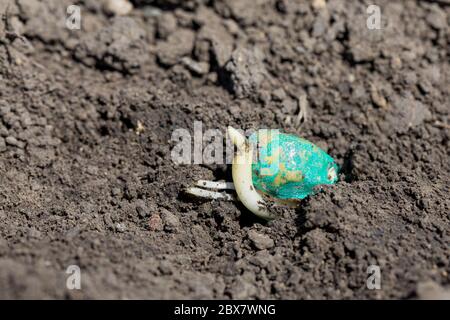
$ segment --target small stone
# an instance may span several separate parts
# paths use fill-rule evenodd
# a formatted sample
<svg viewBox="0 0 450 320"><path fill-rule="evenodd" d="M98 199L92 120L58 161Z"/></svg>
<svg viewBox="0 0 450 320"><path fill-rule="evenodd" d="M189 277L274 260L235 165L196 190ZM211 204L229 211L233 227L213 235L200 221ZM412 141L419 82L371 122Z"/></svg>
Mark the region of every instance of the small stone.
<svg viewBox="0 0 450 320"><path fill-rule="evenodd" d="M240 30L240 29L239 25L235 21L231 19L228 19L224 21L224 25L228 32L233 35L235 36L239 34Z"/></svg>
<svg viewBox="0 0 450 320"><path fill-rule="evenodd" d="M258 93L262 84L268 77L268 73L263 62L264 56L261 50L254 48L249 48L239 47L233 51L231 59L225 66L225 70L229 73L232 89L238 98L250 97Z"/></svg>
<svg viewBox="0 0 450 320"><path fill-rule="evenodd" d="M162 220L159 214L152 214L148 222L148 224L150 231L162 231L163 229L163 225Z"/></svg>
<svg viewBox="0 0 450 320"><path fill-rule="evenodd" d="M411 85L411 86L416 84L418 80L415 72L406 72L404 75L404 80L406 84Z"/></svg>
<svg viewBox="0 0 450 320"><path fill-rule="evenodd" d="M435 65L432 65L425 69L421 76L432 84L435 85L440 83L441 81L441 72L440 68Z"/></svg>
<svg viewBox="0 0 450 320"><path fill-rule="evenodd" d="M278 0L276 3L276 7L279 12L284 14L288 13L288 1L286 0Z"/></svg>
<svg viewBox="0 0 450 320"><path fill-rule="evenodd" d="M407 93L403 96L394 96L392 105L396 108L387 117L388 121L397 132L402 133L407 132L409 128L416 127L420 125L425 121L431 119L431 113L428 107L421 102L417 100L413 97L411 93Z"/></svg>
<svg viewBox="0 0 450 320"><path fill-rule="evenodd" d="M266 90L263 90L259 92L259 100L264 104L262 105L267 106L269 103L271 99L271 94L270 92Z"/></svg>
<svg viewBox="0 0 450 320"><path fill-rule="evenodd" d="M146 39L147 35L147 30L133 18L124 16L116 16L108 23L103 27L94 32L88 32L82 35L79 42L74 46L73 53L75 58L84 64L91 67L100 64L104 67L125 73L134 73L151 58L148 53L150 46ZM114 79L115 76L111 75L109 79Z"/></svg>
<svg viewBox="0 0 450 320"><path fill-rule="evenodd" d="M159 268L160 272L164 275L171 275L174 273L174 269L173 264L166 260L164 260L160 262Z"/></svg>
<svg viewBox="0 0 450 320"><path fill-rule="evenodd" d="M445 12L441 10L435 10L427 15L426 20L431 27L438 30L443 29L445 29L447 25L446 16Z"/></svg>
<svg viewBox="0 0 450 320"><path fill-rule="evenodd" d="M143 14L145 18L152 18L160 16L162 14L162 10L156 7L152 6L146 6L141 10L143 10Z"/></svg>
<svg viewBox="0 0 450 320"><path fill-rule="evenodd" d="M1 137L0 138L0 152L4 152L6 150L6 146L5 139Z"/></svg>
<svg viewBox="0 0 450 320"><path fill-rule="evenodd" d="M140 218L144 218L148 216L149 215L149 211L145 203L142 199L137 199L135 203L136 203L136 210Z"/></svg>
<svg viewBox="0 0 450 320"><path fill-rule="evenodd" d="M0 128L0 136L2 137L6 137L10 134L8 134L8 130L4 127L1 127L3 128ZM1 116L1 112L0 110L0 114Z"/></svg>
<svg viewBox="0 0 450 320"><path fill-rule="evenodd" d="M251 261L251 263L261 268L263 268L267 267L272 260L273 258L269 253L267 250L262 250L257 252Z"/></svg>
<svg viewBox="0 0 450 320"><path fill-rule="evenodd" d="M202 6L197 12L195 18L196 24L201 26L197 34L196 49L198 55L199 52L203 56L211 57L221 69L230 58L234 47L234 39L222 22L222 17L218 16L213 10Z"/></svg>
<svg viewBox="0 0 450 320"><path fill-rule="evenodd" d="M259 233L258 232L254 230L250 230L248 233L248 237L251 241L254 246L259 250L269 249L273 247L274 247L274 242L269 236Z"/></svg>
<svg viewBox="0 0 450 320"><path fill-rule="evenodd" d="M86 172L91 175L97 175L98 173L98 167L92 165L88 165L86 169Z"/></svg>
<svg viewBox="0 0 450 320"><path fill-rule="evenodd" d="M26 144L18 140L15 137L9 136L5 139L7 145L15 146L19 148L23 148L25 145Z"/></svg>
<svg viewBox="0 0 450 320"><path fill-rule="evenodd" d="M111 191L112 196L116 197L120 195L121 193L121 189L117 187L114 187Z"/></svg>
<svg viewBox="0 0 450 320"><path fill-rule="evenodd" d="M387 108L387 101L383 95L379 93L378 89L373 85L371 87L371 97L372 101L376 106L380 108L385 109Z"/></svg>
<svg viewBox="0 0 450 320"><path fill-rule="evenodd" d="M21 121L22 127L26 128L33 124L32 121L32 120L29 114L26 113L21 116Z"/></svg>
<svg viewBox="0 0 450 320"><path fill-rule="evenodd" d="M450 289L446 289L439 284L433 281L426 281L418 283L416 290L417 297L422 300L450 300Z"/></svg>
<svg viewBox="0 0 450 320"><path fill-rule="evenodd" d="M38 230L32 227L28 231L28 235L30 238L34 238L37 239L41 238L42 233Z"/></svg>
<svg viewBox="0 0 450 320"><path fill-rule="evenodd" d="M65 236L66 240L71 241L77 236L79 235L80 231L81 230L77 227L74 227L65 233Z"/></svg>
<svg viewBox="0 0 450 320"><path fill-rule="evenodd" d="M172 13L164 13L158 16L157 17L157 34L159 38L164 39L165 39L172 33L177 29L177 21L175 17Z"/></svg>
<svg viewBox="0 0 450 320"><path fill-rule="evenodd" d="M130 13L133 9L133 5L127 0L107 0L104 6L104 10L109 14L114 15L126 15Z"/></svg>
<svg viewBox="0 0 450 320"><path fill-rule="evenodd" d="M24 31L24 25L20 19L16 16L13 16L8 19L10 20L9 23L10 25L12 30L14 30L14 32L18 34L22 34Z"/></svg>
<svg viewBox="0 0 450 320"><path fill-rule="evenodd" d="M165 209L161 209L161 217L164 223L164 229L169 232L175 232L179 229L181 225L179 220L178 217L169 211Z"/></svg>
<svg viewBox="0 0 450 320"><path fill-rule="evenodd" d="M278 88L272 92L272 97L274 101L282 101L286 98L286 94L283 88Z"/></svg>
<svg viewBox="0 0 450 320"><path fill-rule="evenodd" d="M255 286L241 277L239 277L234 283L230 289L229 292L233 300L234 299L247 299L251 298L255 295L257 291Z"/></svg>
<svg viewBox="0 0 450 320"><path fill-rule="evenodd" d="M429 94L431 92L432 88L432 87L431 83L427 80L421 80L418 84L420 90L425 94Z"/></svg>
<svg viewBox="0 0 450 320"><path fill-rule="evenodd" d="M315 9L322 9L326 7L326 1L324 0L313 0L312 3L312 7Z"/></svg>
<svg viewBox="0 0 450 320"><path fill-rule="evenodd" d="M176 64L180 61L182 57L187 56L193 51L195 35L193 31L185 29L178 29L169 36L166 41L159 41L156 48L157 56L160 63L166 66L171 66Z"/></svg>
<svg viewBox="0 0 450 320"><path fill-rule="evenodd" d="M216 72L212 72L207 75L207 80L211 83L216 83L218 79L218 74Z"/></svg>
<svg viewBox="0 0 450 320"><path fill-rule="evenodd" d="M121 223L117 223L115 226L117 232L118 232L122 233L126 231L126 227L125 224Z"/></svg>
<svg viewBox="0 0 450 320"><path fill-rule="evenodd" d="M402 61L400 57L396 56L395 56L391 58L391 64L392 68L397 69L397 70L402 68Z"/></svg>
<svg viewBox="0 0 450 320"><path fill-rule="evenodd" d="M312 33L312 37L315 38L322 37L325 32L327 28L327 22L324 18L318 17L320 18L317 18L313 25Z"/></svg>
<svg viewBox="0 0 450 320"><path fill-rule="evenodd" d="M298 108L298 104L296 100L289 98L287 98L282 101L282 111L287 114L294 114Z"/></svg>
<svg viewBox="0 0 450 320"><path fill-rule="evenodd" d="M188 57L184 57L181 61L189 70L199 75L203 75L209 72L209 64L206 62L198 62Z"/></svg>

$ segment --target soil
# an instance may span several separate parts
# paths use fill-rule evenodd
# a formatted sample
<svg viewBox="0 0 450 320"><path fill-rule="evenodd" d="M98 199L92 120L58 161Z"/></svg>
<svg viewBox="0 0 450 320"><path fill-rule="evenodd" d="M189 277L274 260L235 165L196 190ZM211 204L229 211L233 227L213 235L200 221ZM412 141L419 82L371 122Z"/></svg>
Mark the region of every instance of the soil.
<svg viewBox="0 0 450 320"><path fill-rule="evenodd" d="M114 17L104 10L105 1L80 0L82 30L69 30L65 25L66 9L72 0L0 0L0 168L0 298L243 299L338 299L429 298L431 289L438 297L448 296L450 284L450 3L446 1L352 1L224 0L133 0L134 8L127 16ZM194 121L202 121L204 129L225 130L228 124L239 128L279 128L299 135L315 143L332 155L342 168L339 182L302 201L298 208L277 210L278 218L267 223L253 216L239 202L199 200L188 196L182 190L199 179L231 180L229 165L175 165L171 159L172 133L178 128L193 130ZM381 7L382 29L369 30L366 25L368 5L374 3ZM68 290L66 269L73 264L81 269L81 290ZM369 265L380 266L382 288L372 291L366 286Z"/></svg>

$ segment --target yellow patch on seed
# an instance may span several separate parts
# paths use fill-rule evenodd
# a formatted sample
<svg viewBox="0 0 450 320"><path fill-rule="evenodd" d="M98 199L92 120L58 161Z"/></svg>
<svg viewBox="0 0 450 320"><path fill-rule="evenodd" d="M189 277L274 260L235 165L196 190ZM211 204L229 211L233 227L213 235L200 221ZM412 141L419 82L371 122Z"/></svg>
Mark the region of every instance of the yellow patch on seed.
<svg viewBox="0 0 450 320"><path fill-rule="evenodd" d="M268 145L272 140L274 136L274 134L269 132L266 130L262 130L258 132L258 142L260 147L264 147Z"/></svg>
<svg viewBox="0 0 450 320"><path fill-rule="evenodd" d="M280 150L278 147L277 151L276 149L271 156L266 156L264 160L266 162L270 165L274 163L280 162L279 161L280 154Z"/></svg>
<svg viewBox="0 0 450 320"><path fill-rule="evenodd" d="M275 186L280 186L287 183L292 182L299 182L303 180L303 175L301 171L300 170L292 171L287 171L285 166L282 162L279 167L279 170L273 182Z"/></svg>
<svg viewBox="0 0 450 320"><path fill-rule="evenodd" d="M282 162L279 166L279 170L274 180L274 184L275 186L279 186L285 182L285 169L286 169L284 164Z"/></svg>
<svg viewBox="0 0 450 320"><path fill-rule="evenodd" d="M303 176L301 171L299 170L297 171L290 171L286 173L286 178L287 182L299 182L303 180Z"/></svg>

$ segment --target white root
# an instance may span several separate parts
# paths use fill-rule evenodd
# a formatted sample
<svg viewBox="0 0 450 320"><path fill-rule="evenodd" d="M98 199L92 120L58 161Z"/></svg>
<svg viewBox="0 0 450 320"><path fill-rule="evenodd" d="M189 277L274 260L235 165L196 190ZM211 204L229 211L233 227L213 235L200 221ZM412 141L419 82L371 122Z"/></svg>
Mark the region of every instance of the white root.
<svg viewBox="0 0 450 320"><path fill-rule="evenodd" d="M228 134L233 144L237 147L237 151L233 159L232 170L232 175L235 189L239 199L247 209L259 217L269 220L273 219L276 217L268 211L266 202L253 186L252 177L252 165L253 149L250 143L248 143L244 135L239 132L230 126L228 128Z"/></svg>
<svg viewBox="0 0 450 320"><path fill-rule="evenodd" d="M191 187L186 189L186 192L192 195L197 197L215 200L221 200L232 201L236 199L231 195L226 193L217 192L203 189L195 187Z"/></svg>
<svg viewBox="0 0 450 320"><path fill-rule="evenodd" d="M307 120L308 101L307 98L306 94L302 94L298 99L298 101L299 111L295 121L295 125L298 127L302 121L302 119L305 123Z"/></svg>
<svg viewBox="0 0 450 320"><path fill-rule="evenodd" d="M235 190L234 184L232 182L216 181L203 180L199 180L196 184L199 188L200 187L211 189Z"/></svg>

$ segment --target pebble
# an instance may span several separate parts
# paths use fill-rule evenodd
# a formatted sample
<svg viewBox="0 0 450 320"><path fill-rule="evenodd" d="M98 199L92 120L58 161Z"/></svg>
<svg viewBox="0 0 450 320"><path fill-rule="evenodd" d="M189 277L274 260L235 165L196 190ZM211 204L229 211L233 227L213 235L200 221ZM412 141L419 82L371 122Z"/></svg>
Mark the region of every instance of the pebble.
<svg viewBox="0 0 450 320"><path fill-rule="evenodd" d="M153 214L149 219L148 224L150 231L162 231L163 229L163 225L162 220L159 214Z"/></svg>
<svg viewBox="0 0 450 320"><path fill-rule="evenodd" d="M312 7L315 9L322 9L326 7L326 1L324 0L313 0L312 3Z"/></svg>
<svg viewBox="0 0 450 320"><path fill-rule="evenodd" d="M18 140L15 137L9 136L5 139L7 145L15 146L19 148L23 148L25 145L25 143Z"/></svg>
<svg viewBox="0 0 450 320"><path fill-rule="evenodd" d="M177 29L177 21L175 17L172 13L164 13L158 16L157 17L157 29L158 37L162 39L165 39L172 33Z"/></svg>
<svg viewBox="0 0 450 320"><path fill-rule="evenodd" d="M298 104L296 100L289 98L287 98L282 101L282 109L284 113L289 114L294 114L296 111L298 107Z"/></svg>
<svg viewBox="0 0 450 320"><path fill-rule="evenodd" d="M8 130L4 127L1 127L3 128L0 128L0 136L2 137L6 137L10 134L8 134ZM1 111L0 114L1 116Z"/></svg>
<svg viewBox="0 0 450 320"><path fill-rule="evenodd" d="M111 191L112 196L116 197L120 195L122 192L122 190L120 188L116 187L114 187Z"/></svg>
<svg viewBox="0 0 450 320"><path fill-rule="evenodd" d="M258 93L261 85L268 76L268 73L263 62L264 55L263 55L262 51L257 48L250 48L238 47L233 52L230 61L225 65L225 69L230 75L230 83L233 90L237 97L240 98L250 97Z"/></svg>
<svg viewBox="0 0 450 320"><path fill-rule="evenodd" d="M31 238L40 239L42 234L40 231L32 227L28 231L28 236Z"/></svg>
<svg viewBox="0 0 450 320"><path fill-rule="evenodd" d="M269 249L273 247L274 247L274 241L269 236L259 233L258 232L254 230L250 230L248 233L248 238L249 238L256 249L261 250Z"/></svg>
<svg viewBox="0 0 450 320"><path fill-rule="evenodd" d="M162 10L156 7L150 6L145 6L143 9L143 13L145 18L152 18L160 16L162 14Z"/></svg>
<svg viewBox="0 0 450 320"><path fill-rule="evenodd" d="M184 57L181 61L189 70L199 75L203 75L207 73L208 73L210 65L206 62L198 62L188 57Z"/></svg>
<svg viewBox="0 0 450 320"><path fill-rule="evenodd" d="M158 41L156 48L156 52L158 59L160 63L166 66L171 66L176 64L180 61L182 57L190 55L193 49L195 35L193 31L185 29L179 29L168 36L167 41Z"/></svg>
<svg viewBox="0 0 450 320"><path fill-rule="evenodd" d="M230 295L231 295L232 299L248 299L252 297L256 294L257 290L255 286L241 277L239 277L229 291Z"/></svg>
<svg viewBox="0 0 450 320"><path fill-rule="evenodd" d="M121 223L117 223L115 226L117 232L118 232L122 233L126 231L126 227L125 224Z"/></svg>
<svg viewBox="0 0 450 320"><path fill-rule="evenodd" d="M419 299L424 300L450 300L450 289L446 289L439 284L433 281L425 281L417 284L416 293Z"/></svg>
<svg viewBox="0 0 450 320"><path fill-rule="evenodd" d="M422 80L418 83L419 87L420 90L425 94L429 94L431 91L432 90L432 86L430 82L424 79L425 80Z"/></svg>
<svg viewBox="0 0 450 320"><path fill-rule="evenodd" d="M107 13L115 15L126 15L130 13L133 9L133 5L127 0L107 0L104 6L104 9Z"/></svg>
<svg viewBox="0 0 450 320"><path fill-rule="evenodd" d="M138 213L139 218L144 218L148 216L149 215L149 211L148 208L145 203L144 200L140 199L139 199L135 201L136 208L136 212Z"/></svg>
<svg viewBox="0 0 450 320"><path fill-rule="evenodd" d="M178 217L169 211L165 209L161 209L161 217L163 221L164 225L164 229L169 232L175 232L179 229L181 225L179 220Z"/></svg>
<svg viewBox="0 0 450 320"><path fill-rule="evenodd" d="M446 25L447 25L445 12L441 10L437 10L432 12L427 15L426 20L431 27L438 30L443 29L445 29Z"/></svg>
<svg viewBox="0 0 450 320"><path fill-rule="evenodd" d="M283 88L278 88L272 92L272 99L275 101L283 101L287 96Z"/></svg>
<svg viewBox="0 0 450 320"><path fill-rule="evenodd" d="M196 42L196 47L202 43L206 42L211 44L210 49L210 54L213 56L215 61L221 69L227 62L228 62L232 54L234 46L234 39L233 37L222 24L219 24L215 22L210 21L204 26L203 26L198 35L198 40L200 40Z"/></svg>
<svg viewBox="0 0 450 320"><path fill-rule="evenodd" d="M269 253L267 250L262 250L257 252L251 261L253 264L262 268L264 268L268 266L269 264L273 259L273 258Z"/></svg>
<svg viewBox="0 0 450 320"><path fill-rule="evenodd" d="M174 273L174 269L173 264L166 260L164 260L160 262L159 267L160 272L164 275L170 275Z"/></svg>
<svg viewBox="0 0 450 320"><path fill-rule="evenodd" d="M1 137L0 138L0 152L2 152L6 150L6 146L5 139Z"/></svg>
<svg viewBox="0 0 450 320"><path fill-rule="evenodd" d="M385 109L389 106L387 106L387 101L385 98L378 90L373 84L371 87L371 92L370 90L372 102L378 107L384 109Z"/></svg>
<svg viewBox="0 0 450 320"><path fill-rule="evenodd" d="M66 240L71 241L76 237L79 235L80 231L79 227L74 227L65 233L65 236Z"/></svg>
<svg viewBox="0 0 450 320"><path fill-rule="evenodd" d="M431 113L428 106L417 100L413 97L411 93L407 93L402 96L394 96L392 100L395 108L393 113L388 115L387 119L392 126L397 132L402 133L407 132L410 127L415 127L420 125L426 120L431 119Z"/></svg>

